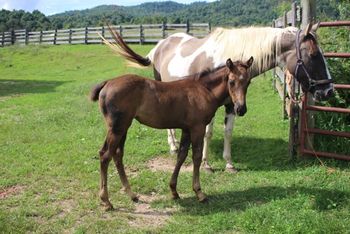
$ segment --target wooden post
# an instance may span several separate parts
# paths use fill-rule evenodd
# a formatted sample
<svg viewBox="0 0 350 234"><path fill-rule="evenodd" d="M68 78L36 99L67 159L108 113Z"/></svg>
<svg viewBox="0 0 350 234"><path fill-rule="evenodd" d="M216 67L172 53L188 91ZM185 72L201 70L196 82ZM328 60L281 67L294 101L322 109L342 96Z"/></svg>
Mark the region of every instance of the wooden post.
<svg viewBox="0 0 350 234"><path fill-rule="evenodd" d="M57 29L55 29L54 36L53 44L56 45L57 37Z"/></svg>
<svg viewBox="0 0 350 234"><path fill-rule="evenodd" d="M144 36L143 27L141 23L140 28L140 33L139 31L140 35L139 42L141 45L144 43Z"/></svg>
<svg viewBox="0 0 350 234"><path fill-rule="evenodd" d="M16 40L15 35L15 31L13 30L11 30L11 44L14 45L15 43L15 38Z"/></svg>
<svg viewBox="0 0 350 234"><path fill-rule="evenodd" d="M208 33L211 33L211 23L209 21L208 26Z"/></svg>
<svg viewBox="0 0 350 234"><path fill-rule="evenodd" d="M189 34L190 32L190 24L188 19L186 22L186 33Z"/></svg>
<svg viewBox="0 0 350 234"><path fill-rule="evenodd" d="M72 29L69 29L68 36L68 44L71 44L72 40Z"/></svg>
<svg viewBox="0 0 350 234"><path fill-rule="evenodd" d="M162 23L162 38L165 39L166 35L165 29L166 31L166 25L164 21Z"/></svg>
<svg viewBox="0 0 350 234"><path fill-rule="evenodd" d="M4 47L5 41L5 32L2 32L2 39L1 43L2 47Z"/></svg>
<svg viewBox="0 0 350 234"><path fill-rule="evenodd" d="M311 23L315 22L316 16L316 0L301 0L302 13L301 26L302 29L306 28L309 23ZM312 112L307 112L307 126L305 127L312 128L313 128L315 123L314 118L314 114L313 116ZM313 142L314 138L313 135L309 135L305 137L305 147L308 149L312 149L313 147ZM314 101L312 99L311 95L307 95L307 105L314 105ZM298 128L301 132L303 129ZM301 144L304 144L304 142L301 142ZM304 105L302 108L305 109Z"/></svg>
<svg viewBox="0 0 350 234"><path fill-rule="evenodd" d="M101 33L102 37L106 38L105 37L105 28L106 27L102 26L102 32ZM103 41L101 37L101 42L103 45Z"/></svg>
<svg viewBox="0 0 350 234"><path fill-rule="evenodd" d="M88 44L88 27L85 27L85 41L84 39L85 44Z"/></svg>
<svg viewBox="0 0 350 234"><path fill-rule="evenodd" d="M297 3L295 2L293 2L291 7L292 9L291 8L292 16L292 25L290 26L296 27L297 21Z"/></svg>
<svg viewBox="0 0 350 234"><path fill-rule="evenodd" d="M28 31L29 30L25 29L25 45L29 44L28 43L28 39L29 35L28 36Z"/></svg>
<svg viewBox="0 0 350 234"><path fill-rule="evenodd" d="M121 24L119 27L119 31L121 38L123 35L123 28Z"/></svg>
<svg viewBox="0 0 350 234"><path fill-rule="evenodd" d="M43 35L43 31L41 29L39 37L39 44L43 43L42 42Z"/></svg>

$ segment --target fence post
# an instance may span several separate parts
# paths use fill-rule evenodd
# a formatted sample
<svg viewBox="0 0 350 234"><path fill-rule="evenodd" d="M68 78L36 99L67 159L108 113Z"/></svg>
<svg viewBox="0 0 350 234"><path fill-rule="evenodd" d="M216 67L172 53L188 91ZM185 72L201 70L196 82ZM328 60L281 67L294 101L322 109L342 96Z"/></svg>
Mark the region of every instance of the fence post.
<svg viewBox="0 0 350 234"><path fill-rule="evenodd" d="M144 36L143 27L141 23L140 28L140 40L139 38L140 42L138 42L142 45L144 42Z"/></svg>
<svg viewBox="0 0 350 234"><path fill-rule="evenodd" d="M162 38L165 39L166 35L166 31L165 33L166 28L166 24L163 20L162 25Z"/></svg>
<svg viewBox="0 0 350 234"><path fill-rule="evenodd" d="M42 29L40 32L39 39L39 44L42 44L43 33Z"/></svg>
<svg viewBox="0 0 350 234"><path fill-rule="evenodd" d="M84 40L85 44L88 44L88 27L85 27L85 39Z"/></svg>
<svg viewBox="0 0 350 234"><path fill-rule="evenodd" d="M68 44L71 44L72 42L72 29L69 29L68 36Z"/></svg>
<svg viewBox="0 0 350 234"><path fill-rule="evenodd" d="M28 43L28 38L29 34L28 36L28 31L29 30L25 29L25 45L29 44Z"/></svg>
<svg viewBox="0 0 350 234"><path fill-rule="evenodd" d="M2 32L2 39L1 44L3 48L4 46L5 40L4 42L5 38L5 32Z"/></svg>
<svg viewBox="0 0 350 234"><path fill-rule="evenodd" d="M208 33L211 33L211 22L209 22L208 25Z"/></svg>
<svg viewBox="0 0 350 234"><path fill-rule="evenodd" d="M119 32L121 37L123 37L123 28L121 24L119 27Z"/></svg>
<svg viewBox="0 0 350 234"><path fill-rule="evenodd" d="M292 9L291 8L292 16L292 25L290 26L296 27L297 21L297 3L295 2L293 2L291 7Z"/></svg>
<svg viewBox="0 0 350 234"><path fill-rule="evenodd" d="M190 32L190 24L188 19L186 22L186 33L189 34Z"/></svg>
<svg viewBox="0 0 350 234"><path fill-rule="evenodd" d="M314 0L301 0L302 14L301 22L301 26L302 28L306 28L309 23L313 23L315 21L316 15L316 1ZM308 113L304 112L306 113L305 118L308 118L305 120L301 119L301 122L306 120L307 124L305 127L309 128L313 128L315 123L314 119L314 115L310 112ZM314 139L313 135L309 135L304 138L307 142L300 142L300 144L305 144L305 147L312 150ZM306 101L307 105L312 105L315 103L312 99L311 95L307 95L307 99ZM301 131L304 131L304 129L300 129L300 134L305 134L305 133ZM301 108L305 109L305 105Z"/></svg>
<svg viewBox="0 0 350 234"><path fill-rule="evenodd" d="M15 38L16 40L15 36L15 32L12 28L11 33L11 44L14 45L15 43Z"/></svg>
<svg viewBox="0 0 350 234"><path fill-rule="evenodd" d="M101 30L103 31L101 31L103 39L104 37L105 39L105 28L103 25ZM103 40L101 37L101 42L103 45Z"/></svg>
<svg viewBox="0 0 350 234"><path fill-rule="evenodd" d="M56 27L54 34L54 39L53 44L56 45L57 37L57 29Z"/></svg>

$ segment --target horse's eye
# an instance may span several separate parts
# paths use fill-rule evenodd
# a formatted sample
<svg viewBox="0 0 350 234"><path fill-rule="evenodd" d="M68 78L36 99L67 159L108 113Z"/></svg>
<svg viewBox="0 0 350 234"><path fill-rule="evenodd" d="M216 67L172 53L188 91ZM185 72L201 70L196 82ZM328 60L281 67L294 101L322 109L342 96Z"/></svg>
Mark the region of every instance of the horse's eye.
<svg viewBox="0 0 350 234"><path fill-rule="evenodd" d="M235 81L233 80L229 80L229 84L230 86L234 86L235 85Z"/></svg>

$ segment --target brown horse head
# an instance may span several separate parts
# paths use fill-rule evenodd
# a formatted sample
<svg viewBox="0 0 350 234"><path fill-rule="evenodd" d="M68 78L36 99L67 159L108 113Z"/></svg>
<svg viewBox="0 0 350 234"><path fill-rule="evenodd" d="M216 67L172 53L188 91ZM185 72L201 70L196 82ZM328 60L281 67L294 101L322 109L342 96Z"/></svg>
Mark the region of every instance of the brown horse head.
<svg viewBox="0 0 350 234"><path fill-rule="evenodd" d="M334 88L330 73L329 73L326 62L321 50L318 45L316 35L316 31L319 25L319 24L313 25L309 24L306 29L297 31L296 36L294 47L290 52L287 58L287 68L291 74L294 74L294 76L300 83L304 91L310 92L316 100L322 100L327 99L334 94Z"/></svg>
<svg viewBox="0 0 350 234"><path fill-rule="evenodd" d="M242 116L246 113L247 109L246 104L246 97L247 89L250 83L250 78L248 74L248 68L252 65L253 61L253 57L249 57L251 58L246 62L238 61L234 62L230 59L226 60L226 65L230 71L228 78L228 88L230 96L234 105L235 114Z"/></svg>

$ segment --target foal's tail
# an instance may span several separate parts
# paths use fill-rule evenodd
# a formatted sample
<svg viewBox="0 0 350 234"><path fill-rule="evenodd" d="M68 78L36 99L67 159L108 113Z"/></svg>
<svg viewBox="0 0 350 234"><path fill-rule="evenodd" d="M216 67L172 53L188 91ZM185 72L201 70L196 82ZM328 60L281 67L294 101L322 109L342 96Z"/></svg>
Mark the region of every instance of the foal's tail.
<svg viewBox="0 0 350 234"><path fill-rule="evenodd" d="M109 30L112 36L116 43L114 44L111 43L107 40L101 35L99 33L99 35L102 39L104 43L123 57L130 61L133 65L144 67L146 67L152 64L152 62L148 57L144 57L138 54L129 47L123 39L121 35L109 25L108 26Z"/></svg>
<svg viewBox="0 0 350 234"><path fill-rule="evenodd" d="M90 97L91 101L95 101L94 102L98 100L99 98L99 94L103 87L106 85L107 81L105 81L103 82L99 84L98 84L92 88L90 95Z"/></svg>

